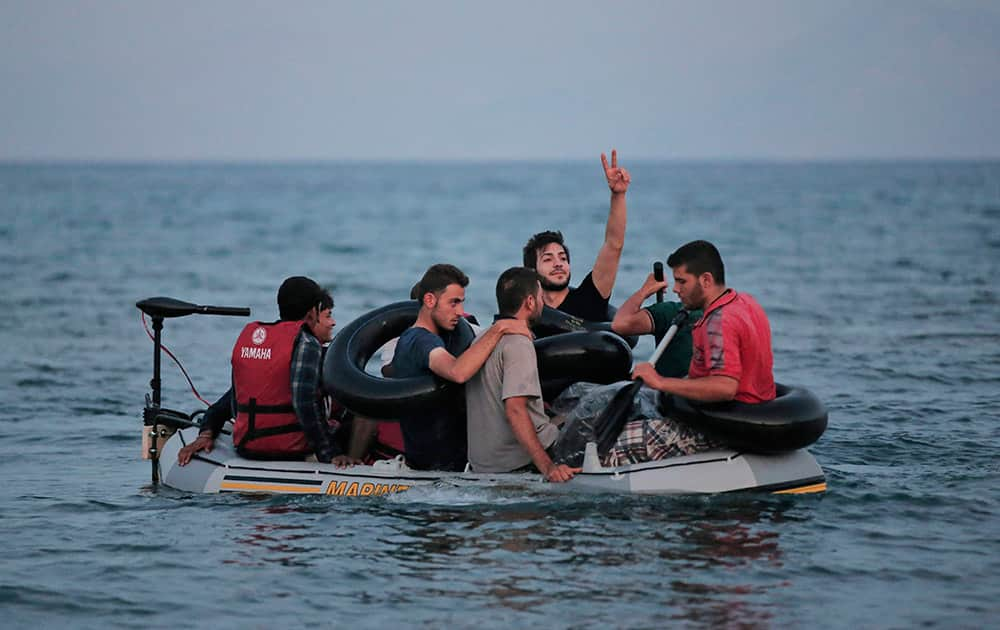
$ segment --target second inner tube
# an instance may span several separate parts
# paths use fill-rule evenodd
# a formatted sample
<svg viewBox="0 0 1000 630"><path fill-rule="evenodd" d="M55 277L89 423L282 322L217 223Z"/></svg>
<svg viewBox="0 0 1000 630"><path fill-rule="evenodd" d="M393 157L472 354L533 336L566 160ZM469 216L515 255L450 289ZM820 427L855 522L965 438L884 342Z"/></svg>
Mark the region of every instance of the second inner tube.
<svg viewBox="0 0 1000 630"><path fill-rule="evenodd" d="M389 340L397 337L415 322L419 308L419 302L412 300L395 303L373 310L350 323L335 337L326 353L323 368L323 388L343 406L358 414L377 419L396 419L404 412L423 411L440 405L450 389L458 389L457 385L431 375L414 377L388 379L368 374L364 368L376 351ZM463 318L456 329L457 337L466 337L471 344L473 336L471 326Z"/></svg>
<svg viewBox="0 0 1000 630"><path fill-rule="evenodd" d="M826 408L814 394L803 387L776 384L776 399L764 403L750 404L737 402L713 403L697 403L675 396L662 396L661 407L665 414L720 440L732 448L748 452L769 454L794 450L808 446L818 440L827 427L828 415Z"/></svg>
<svg viewBox="0 0 1000 630"><path fill-rule="evenodd" d="M402 378L384 378L366 373L365 366L376 351L389 340L397 337L415 322L419 309L419 301L403 301L375 309L350 323L336 336L327 351L323 367L323 386L339 403L354 412L375 419L393 419L439 407L452 396L462 395L462 387L431 375ZM535 342L543 393L547 396L557 393L573 382L581 381L607 383L627 379L631 370L632 356L628 344L616 334L604 331L578 331L540 339ZM463 318L449 340L448 351L457 356L471 344L474 335L471 327Z"/></svg>
<svg viewBox="0 0 1000 630"><path fill-rule="evenodd" d="M538 338L542 338L569 332L588 331L602 331L613 332L611 324L617 311L614 306L608 305L606 321L587 321L546 305L543 310L540 320L534 325L533 330ZM638 336L623 336L630 348L634 348L638 342Z"/></svg>

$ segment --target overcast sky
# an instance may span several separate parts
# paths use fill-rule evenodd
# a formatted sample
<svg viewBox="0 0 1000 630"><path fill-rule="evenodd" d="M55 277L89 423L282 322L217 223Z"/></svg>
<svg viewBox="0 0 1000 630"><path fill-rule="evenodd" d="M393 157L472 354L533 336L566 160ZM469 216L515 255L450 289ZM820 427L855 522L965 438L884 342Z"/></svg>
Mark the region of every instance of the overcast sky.
<svg viewBox="0 0 1000 630"><path fill-rule="evenodd" d="M200 160L419 159L592 159L596 153L616 145L629 159L812 159L924 157L1000 157L1000 2L987 0L831 1L793 0L496 2L492 1L325 2L0 0L0 159Z"/></svg>

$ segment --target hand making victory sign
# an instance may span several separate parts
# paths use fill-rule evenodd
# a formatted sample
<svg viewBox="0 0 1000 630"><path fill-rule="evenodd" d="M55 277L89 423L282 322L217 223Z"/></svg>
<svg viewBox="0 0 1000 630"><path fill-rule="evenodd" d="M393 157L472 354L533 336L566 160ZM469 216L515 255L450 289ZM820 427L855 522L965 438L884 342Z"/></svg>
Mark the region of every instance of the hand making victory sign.
<svg viewBox="0 0 1000 630"><path fill-rule="evenodd" d="M610 190L614 193L625 193L630 183L630 176L627 170L623 168L619 168L617 164L617 152L614 148L611 153L611 164L609 165L605 154L601 153L601 159Z"/></svg>

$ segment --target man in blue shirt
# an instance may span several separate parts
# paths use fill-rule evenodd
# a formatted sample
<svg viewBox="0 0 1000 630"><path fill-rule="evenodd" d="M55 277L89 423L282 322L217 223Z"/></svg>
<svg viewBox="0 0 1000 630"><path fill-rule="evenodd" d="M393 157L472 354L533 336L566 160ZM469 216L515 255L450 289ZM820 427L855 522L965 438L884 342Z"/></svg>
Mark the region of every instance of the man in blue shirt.
<svg viewBox="0 0 1000 630"><path fill-rule="evenodd" d="M470 279L454 265L436 264L429 268L419 283L420 307L416 322L400 336L392 363L393 375L400 378L425 375L431 373L454 383L463 384L478 372L501 338L507 334L520 334L532 338L526 322L518 320L500 320L480 335L472 345L457 357L448 352L443 337L454 331L464 313L465 288ZM465 467L467 455L466 420L462 396L457 396L447 407L423 414L402 417L400 421L408 464L414 469L462 471Z"/></svg>

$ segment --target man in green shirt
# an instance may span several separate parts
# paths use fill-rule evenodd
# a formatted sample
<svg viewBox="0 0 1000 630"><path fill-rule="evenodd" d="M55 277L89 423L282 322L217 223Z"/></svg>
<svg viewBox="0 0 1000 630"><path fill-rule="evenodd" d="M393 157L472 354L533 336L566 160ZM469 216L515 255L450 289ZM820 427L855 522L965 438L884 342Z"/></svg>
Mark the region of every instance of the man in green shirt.
<svg viewBox="0 0 1000 630"><path fill-rule="evenodd" d="M667 280L657 281L651 273L643 285L621 305L612 323L612 330L621 335L653 334L658 344L669 328L674 317L683 307L680 302L659 302L643 308L642 304L650 296L668 286ZM655 366L658 373L663 376L681 378L687 376L692 354L691 326L701 318L702 310L690 311L688 321L676 334Z"/></svg>
<svg viewBox="0 0 1000 630"><path fill-rule="evenodd" d="M582 462L584 445L589 441L595 441L593 422L608 405L622 384L595 386L591 384L575 384L565 391L552 405L565 417L565 427L555 450L559 462ZM638 438L633 439L644 449L647 433L652 439L668 446L668 452L677 455L704 450L712 444L698 433L681 424L659 418L655 393L647 388L639 393L630 413L630 421L625 427L635 427ZM641 288L625 301L618 310L612 324L612 331L622 335L654 334L658 343L666 333L674 317L683 307L680 302L659 302L643 309L642 304L650 296L668 286L666 281L657 281L651 273ZM691 311L686 324L679 329L655 366L658 373L664 376L682 378L687 375L693 352L691 326L701 318L702 310ZM602 463L607 466L615 466L634 462L629 459L631 453L615 449Z"/></svg>

